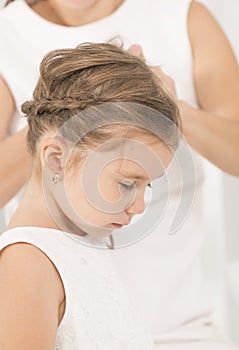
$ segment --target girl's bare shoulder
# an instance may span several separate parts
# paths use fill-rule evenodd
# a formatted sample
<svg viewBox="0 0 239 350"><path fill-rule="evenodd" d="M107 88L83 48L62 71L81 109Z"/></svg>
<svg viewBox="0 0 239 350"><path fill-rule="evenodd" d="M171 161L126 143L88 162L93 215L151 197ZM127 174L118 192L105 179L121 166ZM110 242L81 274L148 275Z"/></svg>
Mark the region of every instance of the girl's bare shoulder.
<svg viewBox="0 0 239 350"><path fill-rule="evenodd" d="M6 247L1 251L0 258L0 334L1 344L4 348L9 349L18 348L19 350L42 349L48 350L53 349L55 341L58 324L59 305L61 301L62 295L60 278L53 264L45 254L39 248L27 243L15 243Z"/></svg>
<svg viewBox="0 0 239 350"><path fill-rule="evenodd" d="M15 288L17 284L21 284L24 290L34 291L35 295L42 293L42 298L45 292L45 296L49 299L57 301L59 306L64 299L64 290L61 278L55 266L45 253L32 244L23 242L18 242L9 245L0 251L0 280L4 281L12 287Z"/></svg>

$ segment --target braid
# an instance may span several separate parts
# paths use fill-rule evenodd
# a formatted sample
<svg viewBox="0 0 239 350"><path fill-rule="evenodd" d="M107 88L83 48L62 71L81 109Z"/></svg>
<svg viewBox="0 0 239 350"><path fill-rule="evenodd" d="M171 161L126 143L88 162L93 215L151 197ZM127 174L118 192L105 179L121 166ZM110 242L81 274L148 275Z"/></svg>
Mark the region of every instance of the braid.
<svg viewBox="0 0 239 350"><path fill-rule="evenodd" d="M82 96L77 98L67 96L59 98L43 98L39 100L35 100L29 101L24 102L22 106L22 111L28 119L34 116L39 118L45 114L49 115L52 114L58 114L64 111L73 111L71 112L80 111L85 109L89 106L93 106L102 102L94 96L87 96L84 100Z"/></svg>

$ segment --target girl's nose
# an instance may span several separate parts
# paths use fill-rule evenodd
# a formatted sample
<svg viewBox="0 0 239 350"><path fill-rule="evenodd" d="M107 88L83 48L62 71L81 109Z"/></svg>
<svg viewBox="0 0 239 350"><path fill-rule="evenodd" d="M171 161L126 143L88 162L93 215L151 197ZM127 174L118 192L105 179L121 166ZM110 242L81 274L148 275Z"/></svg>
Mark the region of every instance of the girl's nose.
<svg viewBox="0 0 239 350"><path fill-rule="evenodd" d="M142 194L137 194L136 198L135 199L130 206L126 210L127 213L132 214L140 214L144 212L145 208L145 204L144 195Z"/></svg>

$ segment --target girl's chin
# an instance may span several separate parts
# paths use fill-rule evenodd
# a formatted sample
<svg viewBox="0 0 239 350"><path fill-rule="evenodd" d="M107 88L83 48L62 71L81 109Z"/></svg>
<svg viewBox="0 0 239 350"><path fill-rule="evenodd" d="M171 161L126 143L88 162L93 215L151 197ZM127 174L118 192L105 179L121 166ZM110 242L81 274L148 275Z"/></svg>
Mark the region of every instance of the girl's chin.
<svg viewBox="0 0 239 350"><path fill-rule="evenodd" d="M65 1L61 1L62 3L66 3L66 5L70 8L77 10L77 9L79 10L83 10L93 5L98 1L96 0L83 0L81 1L77 0L73 1L75 0L71 0L66 2Z"/></svg>

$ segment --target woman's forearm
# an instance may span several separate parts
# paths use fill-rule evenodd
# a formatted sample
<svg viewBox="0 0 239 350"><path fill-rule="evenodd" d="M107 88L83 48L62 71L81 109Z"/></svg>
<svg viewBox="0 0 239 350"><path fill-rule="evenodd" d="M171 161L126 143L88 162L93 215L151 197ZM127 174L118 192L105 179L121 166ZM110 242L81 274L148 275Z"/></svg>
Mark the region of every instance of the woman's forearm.
<svg viewBox="0 0 239 350"><path fill-rule="evenodd" d="M25 138L27 130L26 128L14 135L6 139L0 143L0 203L0 207L3 207L17 192L26 182L29 176L29 171L31 167L31 160L30 156L27 151L25 142Z"/></svg>
<svg viewBox="0 0 239 350"><path fill-rule="evenodd" d="M181 113L182 121L183 134L189 144L198 152L206 158L224 171L229 173L235 176L239 176L239 120L231 119L225 119L219 116L210 113L200 109L195 109L183 101L179 101L179 108Z"/></svg>

